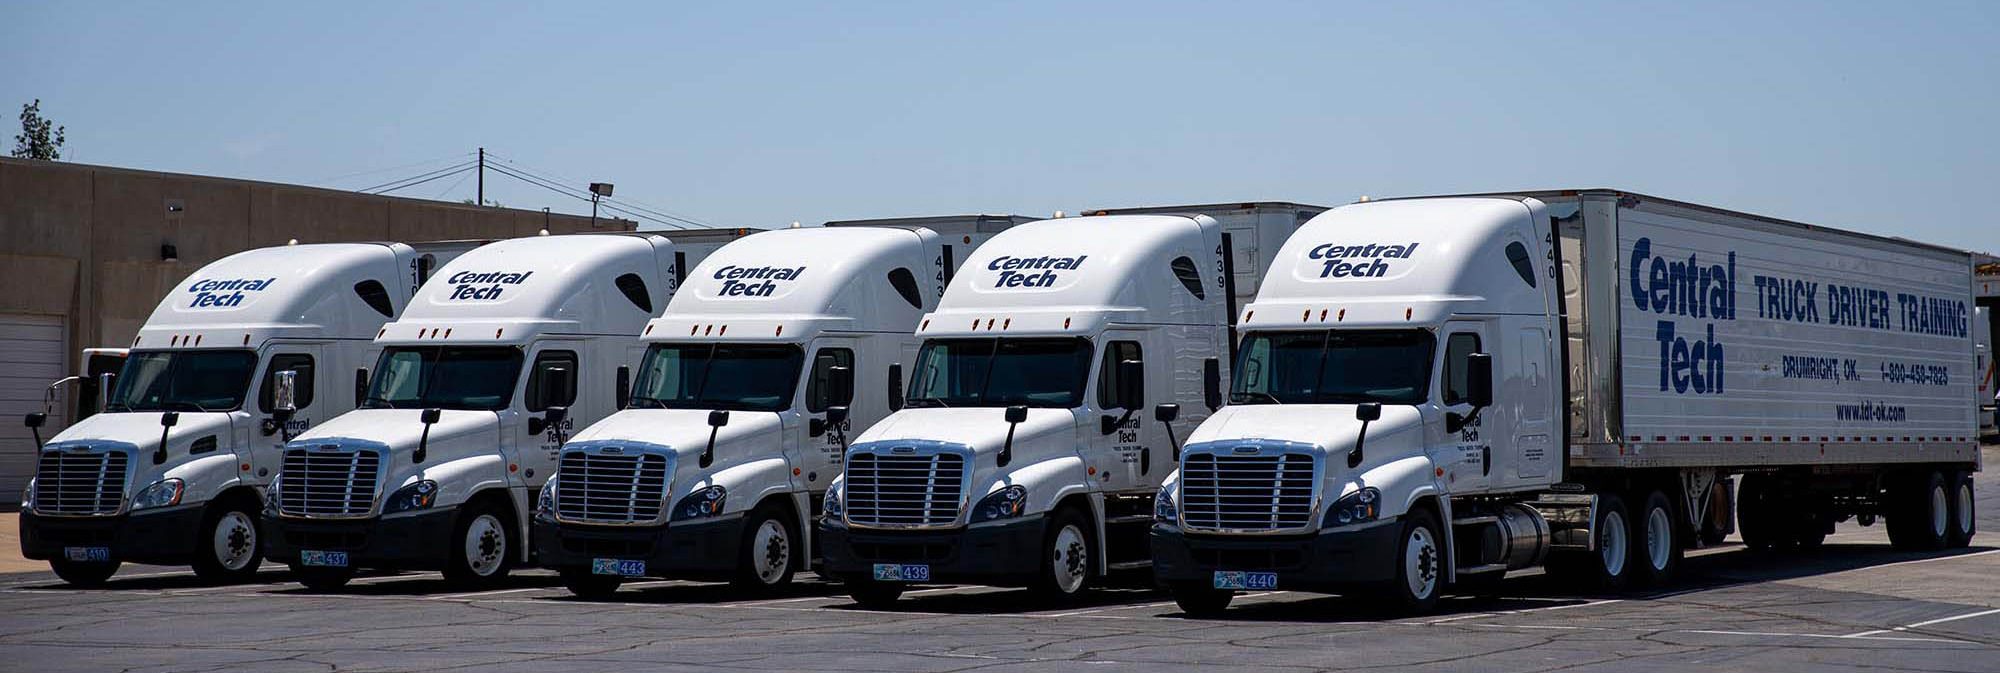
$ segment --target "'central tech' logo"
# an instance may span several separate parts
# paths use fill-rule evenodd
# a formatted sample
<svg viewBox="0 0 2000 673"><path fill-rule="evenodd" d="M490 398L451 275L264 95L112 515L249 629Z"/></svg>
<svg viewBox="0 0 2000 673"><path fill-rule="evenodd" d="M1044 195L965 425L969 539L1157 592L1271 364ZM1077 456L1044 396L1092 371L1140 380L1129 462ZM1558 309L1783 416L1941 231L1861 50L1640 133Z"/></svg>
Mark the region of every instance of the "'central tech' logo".
<svg viewBox="0 0 2000 673"><path fill-rule="evenodd" d="M715 279L723 281L716 294L721 297L739 296L746 297L770 297L774 295L778 281L792 281L798 279L807 267L743 267L728 265L717 270L713 275Z"/></svg>
<svg viewBox="0 0 2000 673"><path fill-rule="evenodd" d="M450 276L446 281L453 289L446 299L450 301L469 300L498 300L502 295L506 286L523 284L534 272L489 272L461 271Z"/></svg>
<svg viewBox="0 0 2000 673"><path fill-rule="evenodd" d="M990 262L987 269L999 272L994 288L1045 288L1054 286L1059 277L1058 271L1076 270L1087 260L1087 255L1074 257L1047 256L1039 257L1014 257L1002 255Z"/></svg>
<svg viewBox="0 0 2000 673"><path fill-rule="evenodd" d="M1340 245L1329 243L1320 244L1311 249L1308 255L1310 259L1324 261L1319 278L1378 278L1386 276L1390 268L1389 260L1400 260L1412 258L1418 247L1417 241L1404 244L1384 244Z"/></svg>
<svg viewBox="0 0 2000 673"><path fill-rule="evenodd" d="M260 292L270 287L276 278L264 279L232 279L220 280L200 279L192 283L186 291L193 295L188 308L238 307L242 305L248 292Z"/></svg>

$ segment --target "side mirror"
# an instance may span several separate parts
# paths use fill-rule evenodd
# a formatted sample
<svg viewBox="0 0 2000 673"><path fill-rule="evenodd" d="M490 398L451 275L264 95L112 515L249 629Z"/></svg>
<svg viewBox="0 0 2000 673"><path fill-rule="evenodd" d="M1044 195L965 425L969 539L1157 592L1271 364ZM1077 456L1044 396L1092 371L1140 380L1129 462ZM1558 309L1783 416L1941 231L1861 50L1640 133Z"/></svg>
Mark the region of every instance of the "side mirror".
<svg viewBox="0 0 2000 673"><path fill-rule="evenodd" d="M294 416L297 409L296 403L297 372L292 370L284 370L275 373L273 394L274 406L272 417L281 425L288 421Z"/></svg>
<svg viewBox="0 0 2000 673"><path fill-rule="evenodd" d="M560 427L567 417L567 407L561 406L552 406L546 409L544 418L547 425L554 427Z"/></svg>
<svg viewBox="0 0 2000 673"><path fill-rule="evenodd" d="M728 410L712 410L708 416L707 422L710 427L721 427L728 425L730 414Z"/></svg>
<svg viewBox="0 0 2000 673"><path fill-rule="evenodd" d="M559 405L565 405L570 401L565 398L574 385L573 373L566 367L552 367L542 372L538 394L541 403L549 408Z"/></svg>
<svg viewBox="0 0 2000 673"><path fill-rule="evenodd" d="M25 426L31 429L38 429L45 426L47 418L47 414L42 412L34 412L26 415L24 421Z"/></svg>
<svg viewBox="0 0 2000 673"><path fill-rule="evenodd" d="M1004 412L1004 420L1010 424L1017 424L1025 421L1027 417L1027 407L1023 405L1007 406Z"/></svg>
<svg viewBox="0 0 2000 673"><path fill-rule="evenodd" d="M889 365L888 372L888 403L891 411L898 411L902 409L905 401L904 386L902 378L902 366L899 362Z"/></svg>
<svg viewBox="0 0 2000 673"><path fill-rule="evenodd" d="M1163 423L1170 423L1177 420L1180 409L1179 404L1158 404L1154 409L1154 417L1156 421Z"/></svg>
<svg viewBox="0 0 2000 673"><path fill-rule="evenodd" d="M1115 392L1119 407L1130 410L1144 408L1144 372L1143 363L1138 360L1122 360L1117 364L1118 386Z"/></svg>
<svg viewBox="0 0 2000 673"><path fill-rule="evenodd" d="M828 369L828 383L830 390L830 395L829 399L832 406L845 406L851 403L853 395L854 381L853 371L851 367L835 365Z"/></svg>
<svg viewBox="0 0 2000 673"><path fill-rule="evenodd" d="M97 375L97 411L102 412L109 406L114 388L116 373L104 372Z"/></svg>
<svg viewBox="0 0 2000 673"><path fill-rule="evenodd" d="M996 456L996 466L1005 467L1011 463L1012 451L1012 445L1016 426L1027 419L1027 408L1024 404L1005 407L1004 420L1009 424L1008 429L1001 452Z"/></svg>
<svg viewBox="0 0 2000 673"><path fill-rule="evenodd" d="M431 427L441 419L441 410L437 408L426 408L420 412L419 419L423 426L418 447L412 455L413 463L423 463L427 458L427 448L428 434Z"/></svg>
<svg viewBox="0 0 2000 673"><path fill-rule="evenodd" d="M160 422L163 428L170 428L178 425L178 412L174 411L166 411L161 413Z"/></svg>
<svg viewBox="0 0 2000 673"><path fill-rule="evenodd" d="M826 414L826 421L829 426L838 426L845 422L849 416L849 407L845 406L832 406L827 409Z"/></svg>
<svg viewBox="0 0 2000 673"><path fill-rule="evenodd" d="M441 410L437 408L426 408L420 414L420 422L426 425L436 424L441 418Z"/></svg>
<svg viewBox="0 0 2000 673"><path fill-rule="evenodd" d="M178 424L178 412L172 411L166 411L161 413L160 422L162 429L160 442L153 456L154 465L163 464L168 458L167 446L170 429Z"/></svg>
<svg viewBox="0 0 2000 673"><path fill-rule="evenodd" d="M1469 390L1469 403L1476 408L1483 408L1493 405L1494 384L1492 355L1485 353L1475 353L1468 356L1467 382Z"/></svg>
<svg viewBox="0 0 2000 673"><path fill-rule="evenodd" d="M1361 421L1368 422L1379 420L1381 416L1381 404L1376 402L1369 402L1357 405L1356 410L1356 418Z"/></svg>
<svg viewBox="0 0 2000 673"><path fill-rule="evenodd" d="M356 408L361 407L366 400L370 381L369 370L366 368L356 368L353 388L354 404Z"/></svg>
<svg viewBox="0 0 2000 673"><path fill-rule="evenodd" d="M713 463L715 442L720 428L728 424L730 413L726 410L711 410L708 416L708 424L711 428L711 432L704 450L700 455L698 461L699 466L703 468L710 467Z"/></svg>
<svg viewBox="0 0 2000 673"><path fill-rule="evenodd" d="M616 408L620 410L626 409L630 405L631 394L630 367L622 365L615 370L615 396Z"/></svg>
<svg viewBox="0 0 2000 673"><path fill-rule="evenodd" d="M1347 456L1347 465L1351 468L1357 468L1364 460L1364 446L1368 424L1381 418L1381 404L1376 402L1369 402L1356 405L1356 417L1362 424L1352 449Z"/></svg>

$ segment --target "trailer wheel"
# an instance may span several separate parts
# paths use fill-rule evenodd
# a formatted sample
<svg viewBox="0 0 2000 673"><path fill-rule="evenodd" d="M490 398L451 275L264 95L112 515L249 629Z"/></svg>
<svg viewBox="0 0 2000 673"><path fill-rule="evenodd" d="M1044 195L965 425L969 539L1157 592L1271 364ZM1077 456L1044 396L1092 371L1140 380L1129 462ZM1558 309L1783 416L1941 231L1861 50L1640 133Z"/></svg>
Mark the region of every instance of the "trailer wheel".
<svg viewBox="0 0 2000 673"><path fill-rule="evenodd" d="M229 584L246 582L252 580L263 560L259 548L259 526L254 514L239 501L219 503L204 517L196 547L193 568L197 576L204 581L213 584Z"/></svg>
<svg viewBox="0 0 2000 673"><path fill-rule="evenodd" d="M767 505L754 510L743 530L747 533L740 551L734 583L740 589L753 592L769 592L786 585L793 579L796 530L790 516L773 506Z"/></svg>
<svg viewBox="0 0 2000 673"><path fill-rule="evenodd" d="M586 600L603 600L611 597L622 584L624 578L617 576L595 574L590 568L568 567L559 571L564 586L576 597Z"/></svg>
<svg viewBox="0 0 2000 673"><path fill-rule="evenodd" d="M1622 499L1612 494L1601 494L1598 499L1597 518L1593 525L1596 549L1588 552L1551 553L1545 566L1551 576L1568 577L1581 589L1610 592L1622 589L1630 579L1633 553L1632 526Z"/></svg>
<svg viewBox="0 0 2000 673"><path fill-rule="evenodd" d="M1633 579L1642 585L1659 586L1669 583L1684 555L1672 502L1664 492L1655 490L1646 495L1637 521L1639 529L1632 547Z"/></svg>
<svg viewBox="0 0 2000 673"><path fill-rule="evenodd" d="M1090 534L1092 528L1088 518L1072 507L1066 507L1058 510L1048 523L1040 556L1041 560L1029 589L1040 598L1061 602L1073 600L1088 591L1094 563L1095 544Z"/></svg>
<svg viewBox="0 0 2000 673"><path fill-rule="evenodd" d="M1950 496L1945 477L1934 470L1916 474L1902 480L1888 495L1893 504L1887 522L1892 545L1899 550L1927 551L1940 549L1945 546L1950 527Z"/></svg>
<svg viewBox="0 0 2000 673"><path fill-rule="evenodd" d="M1750 474L1744 476L1738 495L1738 531L1747 547L1754 551L1780 550L1791 548L1793 541L1789 527L1784 525L1786 506L1771 483L1776 480L1765 474Z"/></svg>
<svg viewBox="0 0 2000 673"><path fill-rule="evenodd" d="M1221 616L1233 599L1235 592L1193 582L1178 582L1167 587L1175 602L1187 616L1194 618L1213 618Z"/></svg>
<svg viewBox="0 0 2000 673"><path fill-rule="evenodd" d="M1964 472L1953 472L1948 477L1947 489L1949 502L1950 522L1947 545L1954 548L1963 548L1969 546L1970 540L1977 532L1974 485L1971 474Z"/></svg>
<svg viewBox="0 0 2000 673"><path fill-rule="evenodd" d="M462 516L454 528L454 534L450 542L450 559L443 572L446 579L455 584L471 587L490 586L504 580L511 569L516 548L513 528L503 510L489 502L473 508Z"/></svg>
<svg viewBox="0 0 2000 673"><path fill-rule="evenodd" d="M297 581L311 591L320 592L330 592L344 587L355 575L355 571L351 568L309 567L292 562L289 567L292 574Z"/></svg>
<svg viewBox="0 0 2000 673"><path fill-rule="evenodd" d="M886 610L891 608L905 591L905 585L894 583L882 582L864 578L842 578L851 598L864 608L874 610Z"/></svg>
<svg viewBox="0 0 2000 673"><path fill-rule="evenodd" d="M73 586L83 588L93 588L101 586L114 575L121 565L119 561L101 562L79 562L62 559L51 559L50 564L52 569L59 578Z"/></svg>

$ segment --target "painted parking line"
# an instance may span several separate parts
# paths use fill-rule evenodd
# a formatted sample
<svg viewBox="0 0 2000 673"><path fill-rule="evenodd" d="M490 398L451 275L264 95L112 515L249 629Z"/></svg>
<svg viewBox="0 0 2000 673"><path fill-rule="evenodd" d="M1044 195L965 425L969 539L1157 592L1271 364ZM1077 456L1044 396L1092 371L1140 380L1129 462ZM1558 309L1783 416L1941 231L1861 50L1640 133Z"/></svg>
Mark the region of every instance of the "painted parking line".
<svg viewBox="0 0 2000 673"><path fill-rule="evenodd" d="M1905 631L1933 625L1996 614L2000 614L2000 608L1996 608L1953 616L1934 619L1886 629L1870 630L1842 636L1846 638L1863 638L1880 634Z"/></svg>
<svg viewBox="0 0 2000 673"><path fill-rule="evenodd" d="M553 589L550 587L524 587L524 588L489 590L424 597L428 600L476 600L482 597L514 594L535 591L543 591Z"/></svg>

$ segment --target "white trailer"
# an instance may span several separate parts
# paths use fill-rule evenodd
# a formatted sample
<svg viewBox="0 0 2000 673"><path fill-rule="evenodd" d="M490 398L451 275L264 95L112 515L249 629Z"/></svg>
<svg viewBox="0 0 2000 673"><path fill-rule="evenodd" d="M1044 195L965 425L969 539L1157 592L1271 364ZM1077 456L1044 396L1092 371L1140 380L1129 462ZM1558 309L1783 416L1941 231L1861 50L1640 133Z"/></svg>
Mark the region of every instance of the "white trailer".
<svg viewBox="0 0 2000 673"><path fill-rule="evenodd" d="M653 233L526 237L495 242L463 254L426 281L401 317L381 328L374 341L382 350L361 407L317 426L286 444L264 513L266 555L291 566L301 582L315 589L338 588L360 567L438 569L456 583L479 584L502 579L514 565L529 561L528 528L533 496L555 470L558 451L572 430L610 415L622 402L645 347L637 340L647 321L659 314L680 283L677 269L713 248L682 246Z"/></svg>
<svg viewBox="0 0 2000 673"><path fill-rule="evenodd" d="M1546 563L1559 581L1606 587L1667 581L1685 549L1728 532L1732 503L1745 541L1753 548L1816 548L1837 520L1885 518L1898 548L1965 546L1973 532L1971 473L1980 467L1975 440L1971 273L1967 253L1614 191L1589 190L1403 199L1342 206L1316 217L1285 244L1255 302L1245 308L1231 403L1193 432L1176 475L1156 500L1153 545L1156 576L1191 614L1217 613L1236 591L1270 588L1378 592L1386 607L1427 610L1450 584L1471 590L1513 570ZM1745 477L1738 502L1725 497L1734 476Z"/></svg>
<svg viewBox="0 0 2000 673"><path fill-rule="evenodd" d="M866 430L846 453L844 474L827 493L819 526L824 574L843 580L856 601L876 607L896 600L910 583L942 580L1029 586L1051 597L1073 597L1110 571L1146 567L1148 506L1175 456L1175 438L1222 405L1232 284L1223 226L1206 214L1094 216L1023 223L994 236L974 252L948 286L936 311L924 316L915 333L924 340L912 371L906 407ZM1282 240L1296 223L1293 219L1257 230L1262 240Z"/></svg>
<svg viewBox="0 0 2000 673"><path fill-rule="evenodd" d="M1978 307L1975 321L1980 352L1978 398L1982 441L2000 441L2000 350L1996 350L1996 337L2000 337L2000 257L1975 252L1974 258L1975 290Z"/></svg>
<svg viewBox="0 0 2000 673"><path fill-rule="evenodd" d="M919 343L913 332L923 314L936 308L952 255L949 241L927 228L841 226L775 230L752 235L722 247L698 266L661 316L646 324L642 340L649 346L627 408L581 431L564 447L556 475L541 489L534 527L539 564L556 569L572 592L588 598L609 595L627 577L655 576L730 580L746 591L766 591L782 586L812 561L811 520L828 485L839 475L850 430L869 426L902 406L903 375Z"/></svg>
<svg viewBox="0 0 2000 673"><path fill-rule="evenodd" d="M402 309L428 270L477 243L395 244L356 243L282 246L239 252L202 267L163 298L128 349L86 349L84 374L55 384L79 383L95 414L69 426L43 446L22 510L22 551L27 558L48 560L58 575L73 584L96 585L111 576L123 561L192 566L205 581L242 581L254 574L261 562L258 513L285 438L354 407L359 400L344 373L365 368L379 348L370 342L376 332ZM287 409L276 390L289 378L296 395ZM47 412L28 416L29 426L39 428Z"/></svg>

